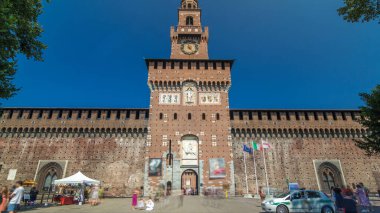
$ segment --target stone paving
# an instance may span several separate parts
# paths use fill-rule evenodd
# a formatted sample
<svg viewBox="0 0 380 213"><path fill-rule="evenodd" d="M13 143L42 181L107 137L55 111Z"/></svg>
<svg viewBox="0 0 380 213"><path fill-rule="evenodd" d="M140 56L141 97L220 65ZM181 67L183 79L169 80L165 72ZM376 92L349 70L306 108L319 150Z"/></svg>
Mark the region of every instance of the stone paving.
<svg viewBox="0 0 380 213"><path fill-rule="evenodd" d="M260 203L258 200L241 198L221 199L209 199L202 197L184 197L183 206L180 205L180 199L177 197L172 197L164 201L158 202L154 211L151 212L164 213L241 213L261 213ZM103 201L101 205L94 207L88 205L78 206L79 205L64 206L36 209L27 211L31 213L109 213L131 213L144 212L146 211L134 210L131 209L131 199L107 199ZM375 213L380 213L380 201L374 201L375 209Z"/></svg>

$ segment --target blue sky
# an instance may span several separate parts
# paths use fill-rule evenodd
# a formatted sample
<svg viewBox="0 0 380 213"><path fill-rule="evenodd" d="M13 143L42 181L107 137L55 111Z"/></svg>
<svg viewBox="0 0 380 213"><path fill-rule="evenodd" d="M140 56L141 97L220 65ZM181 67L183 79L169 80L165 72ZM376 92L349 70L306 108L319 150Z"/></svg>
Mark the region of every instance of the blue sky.
<svg viewBox="0 0 380 213"><path fill-rule="evenodd" d="M358 92L369 91L380 82L380 25L375 23L357 24L346 23L337 14L336 9L342 6L342 1L320 0L316 1L304 0L279 1L275 0L199 0L203 13L203 26L210 26L210 42L209 47L210 59L237 59L232 74L232 86L230 94L230 108L307 109L345 109L356 108L362 104ZM169 35L170 25L177 25L177 10L181 0L168 0L164 1L150 0L127 1L123 0L64 0L47 4L41 22L45 30L42 40L50 47L44 53L45 62L28 61L21 57L15 83L23 89L13 98L3 102L4 106L41 107L78 107L147 108L149 104L149 91L147 85L147 72L143 58L168 58L170 53L170 40Z"/></svg>

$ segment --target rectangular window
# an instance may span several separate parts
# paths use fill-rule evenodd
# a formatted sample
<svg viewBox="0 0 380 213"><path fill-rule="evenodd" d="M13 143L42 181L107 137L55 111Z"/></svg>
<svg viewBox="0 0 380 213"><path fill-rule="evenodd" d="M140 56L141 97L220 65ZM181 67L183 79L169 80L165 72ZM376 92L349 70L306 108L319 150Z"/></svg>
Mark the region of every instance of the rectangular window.
<svg viewBox="0 0 380 213"><path fill-rule="evenodd" d="M158 64L156 60L154 63L154 69L157 69L158 68Z"/></svg>
<svg viewBox="0 0 380 213"><path fill-rule="evenodd" d="M225 62L222 62L222 70L225 70Z"/></svg>
<svg viewBox="0 0 380 213"><path fill-rule="evenodd" d="M204 113L202 113L202 120L206 120L206 114Z"/></svg>
<svg viewBox="0 0 380 213"><path fill-rule="evenodd" d="M351 118L354 122L356 119L356 117L354 112L351 112Z"/></svg>
<svg viewBox="0 0 380 213"><path fill-rule="evenodd" d="M13 115L13 110L10 110L8 114L8 119L12 119Z"/></svg>
<svg viewBox="0 0 380 213"><path fill-rule="evenodd" d="M20 110L17 118L20 119L22 119L23 115L23 110Z"/></svg>
<svg viewBox="0 0 380 213"><path fill-rule="evenodd" d="M0 109L0 118L2 118L3 114L3 110Z"/></svg>
<svg viewBox="0 0 380 213"><path fill-rule="evenodd" d="M234 115L233 111L230 111L230 120L234 120Z"/></svg>
<svg viewBox="0 0 380 213"><path fill-rule="evenodd" d="M337 117L336 112L333 112L333 119L336 120L337 120Z"/></svg>
<svg viewBox="0 0 380 213"><path fill-rule="evenodd" d="M290 115L290 113L288 112L286 112L286 118L289 122L291 120Z"/></svg>
<svg viewBox="0 0 380 213"><path fill-rule="evenodd" d="M323 117L326 122L328 119L328 117L326 112L323 112Z"/></svg>
<svg viewBox="0 0 380 213"><path fill-rule="evenodd" d="M281 120L280 121L282 120L281 115L281 113L279 112L277 112L277 120Z"/></svg>
<svg viewBox="0 0 380 213"><path fill-rule="evenodd" d="M179 67L179 69L183 69L183 62L180 62Z"/></svg>
<svg viewBox="0 0 380 213"><path fill-rule="evenodd" d="M262 113L260 112L258 112L258 119L261 120L262 120Z"/></svg>
<svg viewBox="0 0 380 213"><path fill-rule="evenodd" d="M309 118L308 112L304 112L305 120L307 120L308 122Z"/></svg>
<svg viewBox="0 0 380 213"><path fill-rule="evenodd" d="M314 112L314 120L317 120L315 121L319 120L318 113L316 112Z"/></svg>
<svg viewBox="0 0 380 213"><path fill-rule="evenodd" d="M149 118L149 111L145 111L145 120L148 120Z"/></svg>
<svg viewBox="0 0 380 213"><path fill-rule="evenodd" d="M188 69L192 69L192 65L190 61L188 63Z"/></svg>
<svg viewBox="0 0 380 213"><path fill-rule="evenodd" d="M126 114L126 118L127 120L130 119L130 110L127 110Z"/></svg>
<svg viewBox="0 0 380 213"><path fill-rule="evenodd" d="M196 69L199 70L200 68L200 62L196 62Z"/></svg>
<svg viewBox="0 0 380 213"><path fill-rule="evenodd" d="M27 119L32 119L33 114L33 110L30 110L28 115Z"/></svg>
<svg viewBox="0 0 380 213"><path fill-rule="evenodd" d="M59 110L57 117L58 120L62 119L62 114L63 114L62 110Z"/></svg>
<svg viewBox="0 0 380 213"><path fill-rule="evenodd" d="M79 110L77 116L77 120L80 120L82 117L82 110Z"/></svg>
<svg viewBox="0 0 380 213"><path fill-rule="evenodd" d="M209 65L208 62L205 62L205 68L206 70L209 69Z"/></svg>
<svg viewBox="0 0 380 213"><path fill-rule="evenodd" d="M163 61L163 65L162 68L165 69L166 69L166 61Z"/></svg>
<svg viewBox="0 0 380 213"><path fill-rule="evenodd" d="M272 120L272 117L271 112L267 112L267 116L268 120Z"/></svg>
<svg viewBox="0 0 380 213"><path fill-rule="evenodd" d="M72 119L72 111L70 109L68 112L67 119L70 120Z"/></svg>
<svg viewBox="0 0 380 213"><path fill-rule="evenodd" d="M100 116L102 116L102 112L99 110L98 110L97 114L97 118L99 121L102 117Z"/></svg>
<svg viewBox="0 0 380 213"><path fill-rule="evenodd" d="M342 112L342 118L343 120L347 120L347 118L345 112Z"/></svg>
<svg viewBox="0 0 380 213"><path fill-rule="evenodd" d="M117 111L116 118L116 120L120 120L121 116L121 112L119 111Z"/></svg>
<svg viewBox="0 0 380 213"><path fill-rule="evenodd" d="M53 110L49 110L48 118L46 119L52 119L53 114Z"/></svg>
<svg viewBox="0 0 380 213"><path fill-rule="evenodd" d="M42 119L43 115L43 110L40 110L38 114L37 120L38 119Z"/></svg>
<svg viewBox="0 0 380 213"><path fill-rule="evenodd" d="M89 110L87 115L87 119L91 119L92 115L92 111L90 110Z"/></svg>
<svg viewBox="0 0 380 213"><path fill-rule="evenodd" d="M175 63L173 62L171 62L171 69L174 69L175 67Z"/></svg>
<svg viewBox="0 0 380 213"><path fill-rule="evenodd" d="M298 112L295 112L296 120L300 120L300 117Z"/></svg>
<svg viewBox="0 0 380 213"><path fill-rule="evenodd" d="M140 119L140 112L138 111L136 111L135 119L138 120Z"/></svg>
<svg viewBox="0 0 380 213"><path fill-rule="evenodd" d="M213 62L213 69L216 70L217 69L217 65L216 62Z"/></svg>
<svg viewBox="0 0 380 213"><path fill-rule="evenodd" d="M243 120L243 112L239 112L239 120Z"/></svg>
<svg viewBox="0 0 380 213"><path fill-rule="evenodd" d="M249 120L253 120L253 116L251 110L249 113Z"/></svg>
<svg viewBox="0 0 380 213"><path fill-rule="evenodd" d="M111 111L108 110L107 112L106 119L109 120L110 120L111 116Z"/></svg>

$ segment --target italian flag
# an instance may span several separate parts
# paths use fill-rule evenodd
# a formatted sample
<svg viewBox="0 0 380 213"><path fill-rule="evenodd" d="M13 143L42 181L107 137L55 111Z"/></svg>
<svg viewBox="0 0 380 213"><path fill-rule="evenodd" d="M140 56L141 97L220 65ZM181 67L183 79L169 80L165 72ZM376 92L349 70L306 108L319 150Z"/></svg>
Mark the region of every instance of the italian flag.
<svg viewBox="0 0 380 213"><path fill-rule="evenodd" d="M258 142L252 141L252 147L254 151L256 151L260 150L260 144L256 143Z"/></svg>

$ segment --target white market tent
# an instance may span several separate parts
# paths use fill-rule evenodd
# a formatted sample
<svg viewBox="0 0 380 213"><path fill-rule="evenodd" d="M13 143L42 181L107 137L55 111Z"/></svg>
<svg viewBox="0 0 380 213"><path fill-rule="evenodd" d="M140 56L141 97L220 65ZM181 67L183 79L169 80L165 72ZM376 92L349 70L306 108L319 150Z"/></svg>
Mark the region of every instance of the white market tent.
<svg viewBox="0 0 380 213"><path fill-rule="evenodd" d="M62 179L56 180L52 183L55 185L66 184L100 184L100 181L89 178L80 172L77 173L69 177L64 178Z"/></svg>

